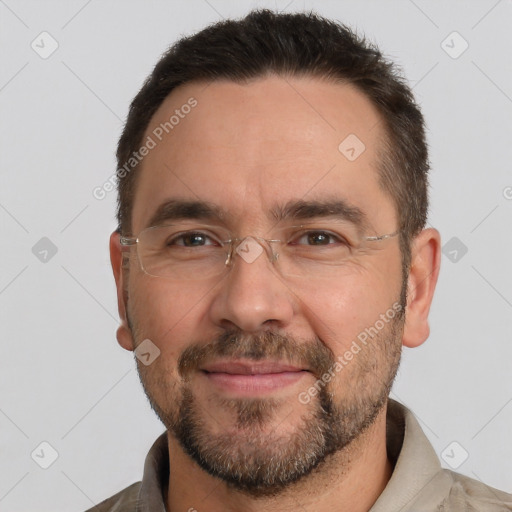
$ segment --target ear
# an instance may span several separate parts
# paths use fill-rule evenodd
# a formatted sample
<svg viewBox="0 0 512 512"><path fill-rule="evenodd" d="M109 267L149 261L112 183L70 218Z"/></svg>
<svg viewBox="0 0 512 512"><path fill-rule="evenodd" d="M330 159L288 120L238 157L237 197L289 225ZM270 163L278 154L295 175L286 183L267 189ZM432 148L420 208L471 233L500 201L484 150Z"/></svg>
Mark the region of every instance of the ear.
<svg viewBox="0 0 512 512"><path fill-rule="evenodd" d="M128 324L127 311L127 305L128 295L126 289L126 284L125 280L127 276L127 271L123 269L124 257L120 242L120 234L117 232L113 232L110 238L110 255L113 272L116 284L118 305L118 309L121 322L117 330L117 339L120 346L132 352L135 348L134 341Z"/></svg>
<svg viewBox="0 0 512 512"><path fill-rule="evenodd" d="M403 337L403 345L409 347L416 347L420 345L428 338L430 331L428 320L428 316L434 293L439 273L441 258L441 244L439 232L434 228L424 229L413 241L411 249L411 262L408 280L408 291L405 323Z"/></svg>

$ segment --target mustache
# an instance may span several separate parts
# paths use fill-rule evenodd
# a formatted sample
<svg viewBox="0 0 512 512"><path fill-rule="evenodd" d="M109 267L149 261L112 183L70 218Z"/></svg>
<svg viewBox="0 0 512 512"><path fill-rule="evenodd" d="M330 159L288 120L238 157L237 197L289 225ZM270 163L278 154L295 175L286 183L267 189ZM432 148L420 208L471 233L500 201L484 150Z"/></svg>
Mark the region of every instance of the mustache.
<svg viewBox="0 0 512 512"><path fill-rule="evenodd" d="M247 359L255 361L264 360L273 360L282 361L305 368L319 378L335 364L335 357L331 350L316 337L306 342L299 342L294 337L270 331L251 334L240 331L225 331L208 344L197 343L185 348L178 360L178 373L185 378L192 372L201 368L204 364L227 358L236 359Z"/></svg>

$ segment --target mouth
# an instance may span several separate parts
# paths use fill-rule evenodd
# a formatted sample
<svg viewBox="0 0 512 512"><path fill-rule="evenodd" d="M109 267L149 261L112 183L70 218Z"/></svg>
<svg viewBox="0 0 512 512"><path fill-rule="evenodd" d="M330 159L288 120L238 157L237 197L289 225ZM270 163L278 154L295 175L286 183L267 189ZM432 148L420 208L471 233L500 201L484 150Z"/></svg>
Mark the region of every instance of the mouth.
<svg viewBox="0 0 512 512"><path fill-rule="evenodd" d="M284 388L296 383L310 373L306 368L279 362L265 361L220 361L204 365L199 372L215 387L226 392L242 395L254 395L266 393Z"/></svg>

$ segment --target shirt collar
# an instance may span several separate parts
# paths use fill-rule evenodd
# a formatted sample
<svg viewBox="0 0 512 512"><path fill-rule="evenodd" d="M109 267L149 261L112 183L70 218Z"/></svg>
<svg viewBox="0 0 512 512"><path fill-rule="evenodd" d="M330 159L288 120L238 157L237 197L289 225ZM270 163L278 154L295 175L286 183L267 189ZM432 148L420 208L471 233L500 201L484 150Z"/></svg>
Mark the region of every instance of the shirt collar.
<svg viewBox="0 0 512 512"><path fill-rule="evenodd" d="M388 456L395 466L391 478L381 495L369 512L404 512L409 511L435 510L449 492L452 481L449 475L443 472L437 455L412 412L400 403L390 399L388 403L387 418L387 446Z"/></svg>
<svg viewBox="0 0 512 512"><path fill-rule="evenodd" d="M164 503L165 489L167 488L169 479L169 454L167 432L159 436L152 446L145 460L143 476L142 481L137 500L136 512L167 512Z"/></svg>

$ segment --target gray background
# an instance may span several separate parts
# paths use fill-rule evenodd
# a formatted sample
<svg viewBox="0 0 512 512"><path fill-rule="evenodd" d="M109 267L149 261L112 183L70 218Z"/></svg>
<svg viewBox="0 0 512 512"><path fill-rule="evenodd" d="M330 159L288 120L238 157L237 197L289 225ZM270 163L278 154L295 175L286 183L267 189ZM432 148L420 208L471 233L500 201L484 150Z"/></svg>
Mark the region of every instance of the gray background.
<svg viewBox="0 0 512 512"><path fill-rule="evenodd" d="M256 5L291 11L311 8L361 30L402 66L427 117L432 165L430 223L441 231L445 248L439 285L431 314L432 335L423 347L406 351L393 395L413 409L445 465L512 493L512 377L512 273L510 269L512 201L511 147L512 77L510 62L512 2L503 0L431 2L425 1L261 1L193 0L186 2L100 0L44 1L0 0L0 172L1 270L0 281L1 349L0 368L0 511L82 511L140 478L145 454L163 428L146 402L131 354L118 347L114 334L118 321L107 247L109 233L114 229L115 192L99 202L91 193L115 172L114 149L130 102L161 53L180 35L190 33L223 17L240 16ZM59 48L44 60L40 55L51 50L54 38ZM52 465L52 449L39 443L48 442L59 455Z"/></svg>

